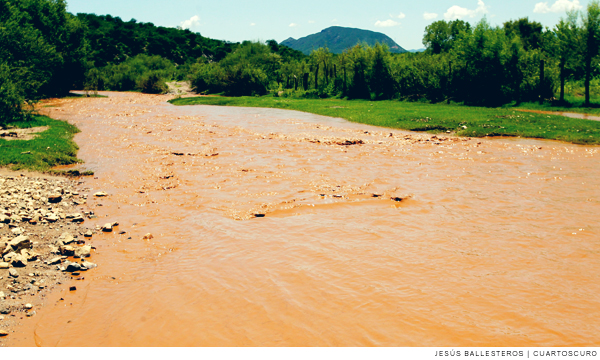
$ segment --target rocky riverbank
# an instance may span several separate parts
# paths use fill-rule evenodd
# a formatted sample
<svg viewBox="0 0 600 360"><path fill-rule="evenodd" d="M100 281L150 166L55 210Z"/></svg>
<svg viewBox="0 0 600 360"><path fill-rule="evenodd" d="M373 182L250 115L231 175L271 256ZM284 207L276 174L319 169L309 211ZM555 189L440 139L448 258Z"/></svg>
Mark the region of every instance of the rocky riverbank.
<svg viewBox="0 0 600 360"><path fill-rule="evenodd" d="M83 211L82 207L87 201L87 194L80 194L81 181L57 177L25 175L20 174L12 175L0 174L0 337L10 336L12 326L25 317L36 316L36 310L44 304L45 297L53 289L64 284L71 279L82 280L85 272L97 266L89 260L95 249L89 242L97 231L112 231L112 227L105 229L86 228L83 224L86 219L96 217L92 211ZM76 286L71 286L70 290L76 290Z"/></svg>

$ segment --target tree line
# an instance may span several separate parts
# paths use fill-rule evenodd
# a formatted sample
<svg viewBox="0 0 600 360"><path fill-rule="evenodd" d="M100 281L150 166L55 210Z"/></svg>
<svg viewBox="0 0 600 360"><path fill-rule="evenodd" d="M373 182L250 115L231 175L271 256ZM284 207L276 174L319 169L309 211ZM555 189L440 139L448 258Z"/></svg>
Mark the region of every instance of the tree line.
<svg viewBox="0 0 600 360"><path fill-rule="evenodd" d="M435 102L452 101L469 105L497 106L509 103L550 100L564 103L567 83L581 90L585 98L585 105L590 106L591 86L598 83L600 39L600 5L592 1L584 12L571 11L551 29L543 27L540 23L524 18L508 21L501 26L491 26L485 18L474 25L461 20L435 22L426 27L423 40L426 50L421 53L392 54L384 45L359 44L339 54L333 54L326 47L313 50L308 57L291 59L275 54L276 44L243 43L220 62L200 61L190 68L189 78L197 92L222 93L229 95L264 95L272 92L274 96L315 98L340 97L375 100L394 99Z"/></svg>
<svg viewBox="0 0 600 360"><path fill-rule="evenodd" d="M334 54L326 47L313 50L309 56L273 41L232 43L207 38L185 29L157 27L150 23L140 23L133 19L126 22L117 17L67 13L65 0L0 0L0 124L27 116L26 105L45 97L66 95L70 89L137 91L156 93L166 92L165 80L189 80L198 93L220 93L232 96L272 94L279 97L322 98L330 97L378 100L391 99L434 102L451 101L468 105L496 106L512 102L541 101L548 100L565 102L565 87L581 88L589 107L592 85L599 83L597 62L600 49L600 4L593 0L583 12L571 11L551 29L526 18L505 22L502 26L492 26L485 19L473 25L461 20L435 22L426 27L423 40L426 50L421 53L392 54L385 45L358 44L340 54Z"/></svg>

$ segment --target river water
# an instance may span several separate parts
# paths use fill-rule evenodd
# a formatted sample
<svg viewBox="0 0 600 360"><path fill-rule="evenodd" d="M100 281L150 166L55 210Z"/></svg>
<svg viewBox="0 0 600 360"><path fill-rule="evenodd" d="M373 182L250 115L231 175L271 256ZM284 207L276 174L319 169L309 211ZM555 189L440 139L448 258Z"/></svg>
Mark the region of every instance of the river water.
<svg viewBox="0 0 600 360"><path fill-rule="evenodd" d="M350 123L343 120L290 111L271 109L169 105L165 96L109 93L109 98L55 101L56 108L46 108L52 117L68 120L83 130L76 137L85 168L95 171L95 177L83 180L88 193L107 191L109 198L89 199L86 209L93 209L100 218L86 221L85 227L118 220L117 232L95 235L93 261L101 265L74 283L78 290L54 293L35 317L24 319L10 345L43 346L579 346L600 345L600 148L528 139L472 139L411 133ZM153 239L141 239L148 232Z"/></svg>

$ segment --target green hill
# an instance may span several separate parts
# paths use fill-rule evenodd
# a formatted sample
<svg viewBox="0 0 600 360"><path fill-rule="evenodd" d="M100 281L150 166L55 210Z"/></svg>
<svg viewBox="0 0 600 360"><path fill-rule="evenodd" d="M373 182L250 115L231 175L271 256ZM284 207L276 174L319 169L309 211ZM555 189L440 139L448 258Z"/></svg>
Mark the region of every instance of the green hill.
<svg viewBox="0 0 600 360"><path fill-rule="evenodd" d="M302 52L307 55L314 49L327 46L332 53L341 53L345 50L359 43L365 43L372 46L377 43L387 44L392 53L403 53L407 51L401 47L389 37L384 34L367 30L335 26L322 30L321 32L304 37L297 40L292 38L283 41L281 44Z"/></svg>
<svg viewBox="0 0 600 360"><path fill-rule="evenodd" d="M100 15L80 13L76 15L87 27L86 33L91 49L91 56L98 68L110 63L120 63L131 57L141 54L150 55L158 55L168 59L177 64L193 61L202 56L218 62L234 49L238 45L229 42L207 38L185 29L162 27L149 23L138 22L134 19L125 22L119 18L108 15Z"/></svg>

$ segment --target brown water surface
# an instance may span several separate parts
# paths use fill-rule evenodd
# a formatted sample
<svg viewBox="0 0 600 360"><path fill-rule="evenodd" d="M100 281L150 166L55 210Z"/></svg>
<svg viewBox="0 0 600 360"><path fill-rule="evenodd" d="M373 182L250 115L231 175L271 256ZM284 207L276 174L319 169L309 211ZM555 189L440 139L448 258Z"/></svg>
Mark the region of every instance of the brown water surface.
<svg viewBox="0 0 600 360"><path fill-rule="evenodd" d="M578 146L558 142L520 139L471 139L410 133L349 123L343 120L284 110L204 106L174 107L162 96L110 93L108 98L57 101L58 108L47 108L52 117L69 120L83 131L75 137L86 169L94 170L97 177L84 180L89 193L108 191L109 198L88 200L88 205L100 218L86 221L86 227L118 220L118 232L94 236L94 261L101 265L76 282L77 291L54 294L34 318L24 319L11 345L74 346L600 346L600 156L598 147ZM145 233L153 233L153 240L141 240Z"/></svg>

